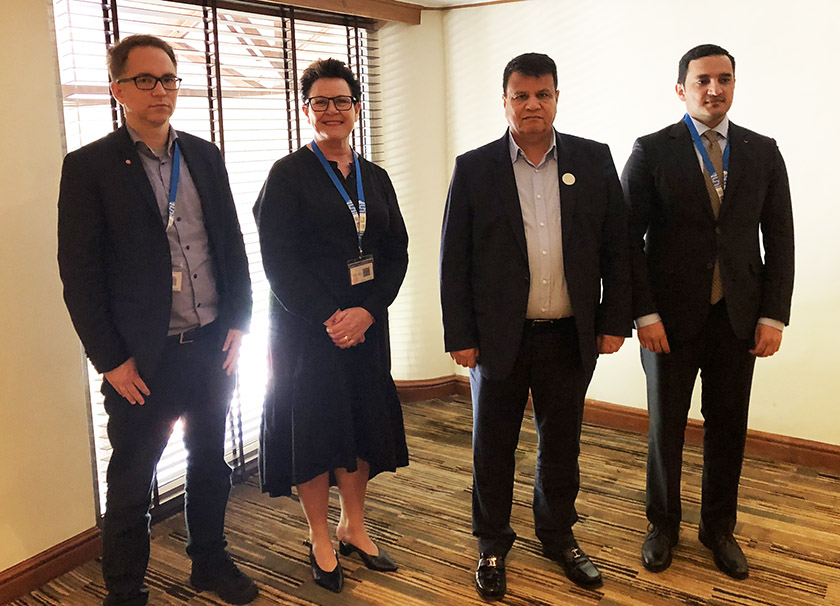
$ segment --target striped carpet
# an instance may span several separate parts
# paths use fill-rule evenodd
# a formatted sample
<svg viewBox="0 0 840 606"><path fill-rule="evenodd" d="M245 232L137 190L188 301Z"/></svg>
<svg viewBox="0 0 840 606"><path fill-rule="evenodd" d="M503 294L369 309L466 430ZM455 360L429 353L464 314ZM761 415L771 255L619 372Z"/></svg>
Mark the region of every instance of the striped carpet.
<svg viewBox="0 0 840 606"><path fill-rule="evenodd" d="M698 448L687 445L684 466L684 525L671 568L657 575L643 570L638 552L645 533L644 500L645 438L639 434L585 425L581 455L582 487L577 504L581 519L575 528L578 540L600 568L605 580L603 588L593 591L581 590L567 581L557 565L540 556L530 511L536 439L530 415L525 418L521 437L512 524L520 536L508 558L508 594L504 603L515 606L582 605L617 606L687 605L692 606L805 606L840 605L840 478L819 471L754 459L746 462L741 485L741 510L736 534L752 567L749 579L740 583L717 571L707 550L696 540L702 455ZM331 594L315 585L310 576L306 550L301 543L307 532L299 504L292 499L270 499L260 493L254 481L234 487L228 511L228 538L239 565L258 581L261 591L255 605L335 606L417 606L430 604L452 606L482 604L472 585L476 543L470 533L470 405L463 397L404 404L412 465L396 474L384 474L371 483L368 501L371 533L402 566L397 573L385 574L366 570L357 558L340 558L348 580L342 594ZM221 604L208 593L197 594L185 584L189 571L182 514L155 525L148 579L152 604ZM13 603L17 606L51 604L99 605L105 594L98 562L88 563ZM338 509L332 509L332 524L337 521Z"/></svg>

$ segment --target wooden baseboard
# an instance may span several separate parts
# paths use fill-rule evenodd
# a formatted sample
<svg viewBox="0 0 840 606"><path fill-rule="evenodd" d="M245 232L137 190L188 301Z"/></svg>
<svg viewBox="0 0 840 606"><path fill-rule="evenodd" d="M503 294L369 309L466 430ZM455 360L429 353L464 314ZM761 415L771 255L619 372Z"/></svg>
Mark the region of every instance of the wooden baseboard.
<svg viewBox="0 0 840 606"><path fill-rule="evenodd" d="M34 590L57 577L99 556L101 551L100 530L94 527L48 549L0 573L0 604L5 604Z"/></svg>
<svg viewBox="0 0 840 606"><path fill-rule="evenodd" d="M815 441L754 430L748 430L746 449L747 455L788 463L829 470L834 473L840 473L840 446ZM584 413L584 421L591 424L640 433L647 433L648 427L647 410L587 399ZM402 400L406 402L418 401L430 397L443 397L450 395L470 396L469 377L453 375L446 377L417 381L396 381L397 388ZM692 443L703 443L703 421L689 419L686 429L686 441ZM427 392L434 395L424 396Z"/></svg>
<svg viewBox="0 0 840 606"><path fill-rule="evenodd" d="M450 376L419 380L415 380L395 381L401 402L413 402L437 398L445 397L459 393L457 385L458 378L455 374Z"/></svg>

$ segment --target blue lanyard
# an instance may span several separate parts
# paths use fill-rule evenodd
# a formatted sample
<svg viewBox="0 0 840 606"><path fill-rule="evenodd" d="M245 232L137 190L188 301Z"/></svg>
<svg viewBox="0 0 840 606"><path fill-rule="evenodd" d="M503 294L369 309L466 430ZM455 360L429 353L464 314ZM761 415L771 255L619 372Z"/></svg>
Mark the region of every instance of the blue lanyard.
<svg viewBox="0 0 840 606"><path fill-rule="evenodd" d="M341 183L323 153L320 149L314 139L311 144L314 152L330 178L332 182L344 200L353 217L356 228L357 234L359 253L362 257L362 239L366 229L366 205L364 197L359 157L354 151L355 170L357 187L358 207L358 211L345 188Z"/></svg>
<svg viewBox="0 0 840 606"><path fill-rule="evenodd" d="M180 174L180 153L177 141L173 142L174 150L173 155L168 207L168 215L167 230L172 227L174 222L175 204L179 182Z"/></svg>
<svg viewBox="0 0 840 606"><path fill-rule="evenodd" d="M728 177L729 159L730 145L727 144L722 155L723 181L722 183L713 165L706 148L701 139L696 127L688 113L686 113L683 119L689 130L695 146L701 156L702 160L720 200L722 200Z"/></svg>

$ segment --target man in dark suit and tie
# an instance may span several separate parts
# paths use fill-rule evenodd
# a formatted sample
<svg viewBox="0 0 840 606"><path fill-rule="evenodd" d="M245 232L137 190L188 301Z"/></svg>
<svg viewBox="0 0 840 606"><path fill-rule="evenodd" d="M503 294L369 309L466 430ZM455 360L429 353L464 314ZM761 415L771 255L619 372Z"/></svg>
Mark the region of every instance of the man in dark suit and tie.
<svg viewBox="0 0 840 606"><path fill-rule="evenodd" d="M504 69L503 100L509 131L500 139L456 158L443 224L441 260L441 294L446 349L457 363L470 369L473 406L473 532L478 538L479 558L475 578L477 592L486 599L501 599L506 590L505 557L517 537L510 525L516 446L530 389L539 439L533 505L536 532L546 556L560 563L568 578L585 589L602 585L601 574L576 542L571 528L577 520L574 503L579 489L578 453L584 398L599 353L617 352L631 328L629 259L626 244L626 214L616 171L608 146L555 131L552 126L557 106L557 70L551 57L531 52L512 59Z"/></svg>
<svg viewBox="0 0 840 606"><path fill-rule="evenodd" d="M771 356L780 348L783 327L788 323L794 276L794 243L790 195L784 162L774 140L731 123L726 115L734 97L735 59L720 46L705 44L690 50L680 59L676 92L688 110L683 120L656 133L638 139L621 178L629 210L634 289L633 308L646 376L650 424L647 475L647 515L650 525L642 549L643 565L655 573L666 569L671 564L672 550L678 541L681 517L680 480L684 435L695 379L700 370L705 434L699 540L712 551L716 567L736 580L748 577L748 563L733 535L736 526L737 494L746 438L748 409L755 358Z"/></svg>
<svg viewBox="0 0 840 606"><path fill-rule="evenodd" d="M196 589L214 591L227 603L242 604L252 601L259 591L253 581L236 567L225 548L224 520L231 473L224 456L225 421L230 402L239 348L251 314L251 293L248 263L226 172L219 150L213 145L169 126L179 88L174 51L166 42L152 36L138 35L127 38L108 51L112 93L125 111L125 125L117 131L66 156L62 172L59 202L59 265L68 311L92 364L105 376L102 386L108 418L108 435L113 448L107 472L106 512L102 532L102 568L107 592L106 605L140 605L148 602L148 590L143 583L149 556L149 510L154 470L176 421L183 418L187 465L185 508L188 535L186 549L192 561L191 585Z"/></svg>

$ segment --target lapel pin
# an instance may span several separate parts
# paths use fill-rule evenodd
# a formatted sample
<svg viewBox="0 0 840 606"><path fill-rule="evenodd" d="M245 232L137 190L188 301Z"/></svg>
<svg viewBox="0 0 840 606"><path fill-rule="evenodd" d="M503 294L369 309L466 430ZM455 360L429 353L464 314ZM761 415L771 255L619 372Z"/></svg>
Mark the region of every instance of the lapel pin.
<svg viewBox="0 0 840 606"><path fill-rule="evenodd" d="M574 184L576 180L575 176L571 173L567 172L562 175L562 181L565 185L570 186Z"/></svg>
<svg viewBox="0 0 840 606"><path fill-rule="evenodd" d="M125 162L126 165L131 165L131 161L130 159L126 159Z"/></svg>

